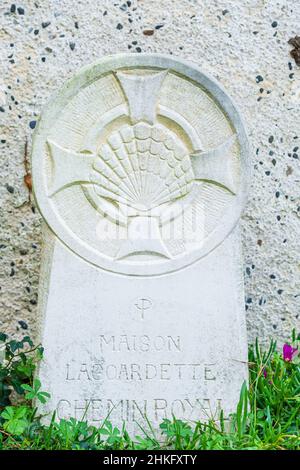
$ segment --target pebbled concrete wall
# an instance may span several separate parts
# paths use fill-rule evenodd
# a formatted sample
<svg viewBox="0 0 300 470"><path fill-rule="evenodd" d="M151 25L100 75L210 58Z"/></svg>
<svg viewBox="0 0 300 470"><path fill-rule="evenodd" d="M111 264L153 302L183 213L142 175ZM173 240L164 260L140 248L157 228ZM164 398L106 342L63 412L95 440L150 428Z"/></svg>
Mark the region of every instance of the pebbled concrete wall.
<svg viewBox="0 0 300 470"><path fill-rule="evenodd" d="M36 333L36 309L41 250L41 222L30 193L30 170L27 161L30 154L32 133L41 110L61 84L81 67L105 55L120 52L159 52L171 54L193 61L220 81L239 106L247 126L252 148L253 179L249 203L242 221L245 268L245 306L247 313L250 341L256 336L266 340L272 335L281 340L289 335L292 327L300 328L300 266L299 245L300 223L300 178L299 167L300 145L300 69L290 55L291 46L286 42L300 31L300 3L293 0L21 0L16 2L0 0L0 52L1 62L0 85L0 196L1 200L0 257L0 330L16 334L29 333L34 337Z"/></svg>

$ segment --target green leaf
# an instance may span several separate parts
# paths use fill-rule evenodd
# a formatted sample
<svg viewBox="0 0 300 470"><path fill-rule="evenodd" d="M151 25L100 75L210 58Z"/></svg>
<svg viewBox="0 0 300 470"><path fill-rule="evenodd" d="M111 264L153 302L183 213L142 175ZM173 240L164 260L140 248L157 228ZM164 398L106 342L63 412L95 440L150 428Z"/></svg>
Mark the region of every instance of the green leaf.
<svg viewBox="0 0 300 470"><path fill-rule="evenodd" d="M14 413L15 418L19 419L24 417L27 414L28 410L28 409L24 407L19 407L21 408L16 408L15 415Z"/></svg>
<svg viewBox="0 0 300 470"><path fill-rule="evenodd" d="M34 347L34 345L30 337L29 336L25 336L23 339L23 343L25 344L25 343L29 344L30 347Z"/></svg>
<svg viewBox="0 0 300 470"><path fill-rule="evenodd" d="M36 392L40 390L41 386L41 383L39 379L37 378L35 378L33 382L33 387Z"/></svg>
<svg viewBox="0 0 300 470"><path fill-rule="evenodd" d="M7 406L1 414L2 417L7 420L12 419L14 416L14 407L12 406Z"/></svg>
<svg viewBox="0 0 300 470"><path fill-rule="evenodd" d="M43 404L45 404L48 398L50 398L50 394L47 392L39 392L37 395L37 399Z"/></svg>
<svg viewBox="0 0 300 470"><path fill-rule="evenodd" d="M5 333L1 332L0 333L0 342L4 342L6 341L8 337Z"/></svg>
<svg viewBox="0 0 300 470"><path fill-rule="evenodd" d="M27 426L27 422L26 420L18 419L14 419L4 424L4 429L8 432L14 435L22 435Z"/></svg>
<svg viewBox="0 0 300 470"><path fill-rule="evenodd" d="M23 384L21 385L22 389L23 389L30 392L34 391L32 387L30 385L26 384Z"/></svg>

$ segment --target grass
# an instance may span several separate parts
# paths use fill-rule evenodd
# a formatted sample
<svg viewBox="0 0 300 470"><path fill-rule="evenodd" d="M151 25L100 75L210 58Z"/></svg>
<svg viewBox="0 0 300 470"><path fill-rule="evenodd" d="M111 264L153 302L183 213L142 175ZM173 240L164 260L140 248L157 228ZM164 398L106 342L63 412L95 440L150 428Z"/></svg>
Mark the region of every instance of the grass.
<svg viewBox="0 0 300 470"><path fill-rule="evenodd" d="M219 423L212 421L207 423L195 422L184 422L173 417L170 421L166 419L160 424L161 433L160 437L150 430L141 430L140 436L128 436L125 422L120 430L106 420L98 428L91 426L86 422L73 419L56 421L55 413L49 426L42 425L36 409L32 405L32 400L39 400L43 403L47 400L48 394L42 391L40 382L33 378L36 365L41 358L42 350L40 346L34 347L28 338L23 342L8 341L7 336L0 333L6 352L6 359L0 367L0 449L65 450L109 450L113 449L127 450L140 449L155 450L164 449L187 450L237 450L246 449L277 450L300 450L300 363L298 354L300 339L293 331L291 344L296 348L289 355L283 354L276 349L276 343L272 341L269 348L264 351L257 343L249 349L249 389L243 384L236 412L226 422L222 415ZM11 392L12 388L24 398L25 402L17 406L12 403Z"/></svg>

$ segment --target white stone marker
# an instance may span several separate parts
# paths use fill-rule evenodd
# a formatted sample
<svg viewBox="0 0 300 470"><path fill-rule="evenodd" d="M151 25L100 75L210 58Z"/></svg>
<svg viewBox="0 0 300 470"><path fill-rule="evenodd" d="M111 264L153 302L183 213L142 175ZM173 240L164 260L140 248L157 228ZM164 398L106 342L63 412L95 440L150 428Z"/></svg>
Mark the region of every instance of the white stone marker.
<svg viewBox="0 0 300 470"><path fill-rule="evenodd" d="M190 63L157 54L127 54L108 57L83 69L65 85L44 111L35 134L32 160L35 198L46 224L44 259L42 265L40 296L41 340L45 348L45 358L39 372L44 388L52 394L43 412L57 411L58 418L73 416L99 426L106 417L119 426L125 421L130 432L138 431L136 421L147 430L145 414L156 429L165 416L196 420L217 417L222 407L227 415L235 409L242 383L247 379L247 345L245 327L242 261L237 223L246 200L249 174L247 138L236 108L221 86Z"/></svg>

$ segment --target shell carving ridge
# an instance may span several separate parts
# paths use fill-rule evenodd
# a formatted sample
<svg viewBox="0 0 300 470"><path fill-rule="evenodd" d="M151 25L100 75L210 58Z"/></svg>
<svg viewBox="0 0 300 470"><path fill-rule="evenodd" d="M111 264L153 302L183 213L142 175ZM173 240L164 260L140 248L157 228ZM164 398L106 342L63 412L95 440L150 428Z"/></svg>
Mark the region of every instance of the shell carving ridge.
<svg viewBox="0 0 300 470"><path fill-rule="evenodd" d="M120 204L124 204L136 210L138 215L143 215L163 204L169 203L190 193L194 176L190 158L185 148L181 143L170 131L159 125L152 126L146 123L139 123L133 126L125 125L119 130L112 133L106 143L102 145L95 160L93 167L98 176L95 176L96 190L99 196L114 200Z"/></svg>

